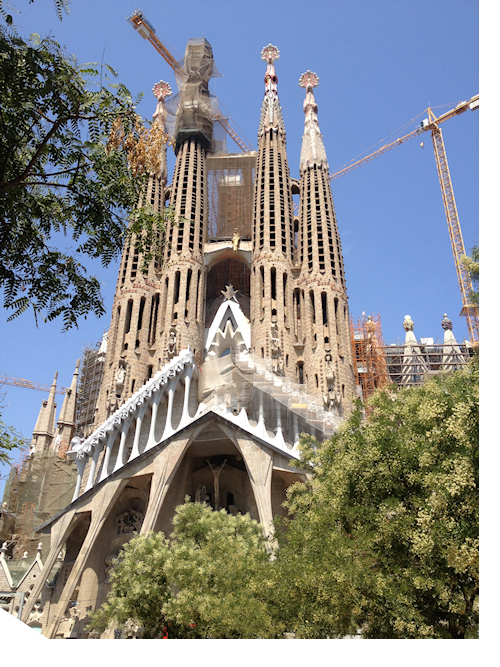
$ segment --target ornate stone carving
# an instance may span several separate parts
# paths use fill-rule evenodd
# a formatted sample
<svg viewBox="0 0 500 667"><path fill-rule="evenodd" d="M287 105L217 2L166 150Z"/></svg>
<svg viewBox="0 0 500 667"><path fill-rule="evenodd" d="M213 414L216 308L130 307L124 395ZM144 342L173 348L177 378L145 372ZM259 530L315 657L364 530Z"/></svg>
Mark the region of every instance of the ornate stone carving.
<svg viewBox="0 0 500 667"><path fill-rule="evenodd" d="M214 509L216 510L220 509L219 504L219 500L220 488L219 481L220 475L227 461L226 458L221 466L217 465L213 467L207 458L207 462L212 472L214 479Z"/></svg>
<svg viewBox="0 0 500 667"><path fill-rule="evenodd" d="M414 329L414 323L411 319L411 316L407 315L404 317L403 327L406 332L415 330Z"/></svg>
<svg viewBox="0 0 500 667"><path fill-rule="evenodd" d="M238 251L240 242L240 238L241 238L238 232L237 228L235 228L232 240L232 248L235 253Z"/></svg>
<svg viewBox="0 0 500 667"><path fill-rule="evenodd" d="M129 534L140 531L144 519L144 515L139 510L131 509L117 516L115 520L115 526L117 530L117 535Z"/></svg>
<svg viewBox="0 0 500 667"><path fill-rule="evenodd" d="M176 330L172 325L169 335L167 347L167 356L169 360L173 359L177 353L177 341Z"/></svg>
<svg viewBox="0 0 500 667"><path fill-rule="evenodd" d="M451 331L453 327L452 321L448 319L446 312L443 316L442 325L443 328L446 332L446 330L450 330Z"/></svg>

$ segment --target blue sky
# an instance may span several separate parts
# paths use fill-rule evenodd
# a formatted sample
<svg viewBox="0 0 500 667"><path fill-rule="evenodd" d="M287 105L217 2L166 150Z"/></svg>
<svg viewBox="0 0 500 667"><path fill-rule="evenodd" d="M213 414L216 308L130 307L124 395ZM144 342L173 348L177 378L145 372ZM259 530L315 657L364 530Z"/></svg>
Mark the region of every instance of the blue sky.
<svg viewBox="0 0 500 667"><path fill-rule="evenodd" d="M287 133L287 148L291 175L297 178L303 125L303 90L297 85L300 74L309 69L318 73L321 82L315 92L331 172L415 128L428 105L438 114L479 92L479 3L466 0L350 0L305 2L301 0L230 2L221 0L172 2L141 0L140 7L155 27L159 38L182 57L188 38L205 36L212 45L216 64L223 77L213 80L213 89L245 138L256 148L256 136L264 87L265 63L259 58L262 47L273 42L282 54L276 65L279 92ZM461 301L430 136L426 133L331 183L344 255L350 311L356 320L362 313L380 312L385 342L404 341L403 318L409 313L415 321L415 336L444 339L440 322L445 311L453 322L458 341L468 337L465 319L460 317ZM82 63L105 60L119 72L119 78L134 94L145 92L138 111L150 119L156 103L150 89L162 78L175 87L173 72L153 47L139 36L125 19L138 7L123 1L74 0L70 14L58 22L52 0L17 1L14 17L21 35L49 33ZM93 269L102 281L107 315L82 321L79 329L61 334L62 322L36 325L29 313L7 324L5 312L0 319L0 373L49 384L58 369L60 386L68 386L83 344L96 342L108 328L118 266L105 270L98 265ZM443 133L466 250L479 242L479 111L469 111L442 124ZM7 386L3 419L30 438L44 393ZM170 176L173 172L174 156L170 149L167 157Z"/></svg>

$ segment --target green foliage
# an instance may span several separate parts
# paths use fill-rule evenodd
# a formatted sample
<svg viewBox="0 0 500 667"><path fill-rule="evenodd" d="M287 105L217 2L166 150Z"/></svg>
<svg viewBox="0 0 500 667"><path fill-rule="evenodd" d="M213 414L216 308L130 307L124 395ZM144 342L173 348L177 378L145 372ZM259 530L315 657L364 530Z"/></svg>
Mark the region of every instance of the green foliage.
<svg viewBox="0 0 500 667"><path fill-rule="evenodd" d="M114 565L110 578L112 586L107 602L91 615L89 630L104 631L110 623L124 624L130 619L144 627L143 638L156 638L162 631L165 621L161 613L162 606L171 593L168 579L164 570L164 566L169 557L169 544L162 533L150 533L146 535L137 536L125 545Z"/></svg>
<svg viewBox="0 0 500 667"><path fill-rule="evenodd" d="M120 255L127 232L129 212L135 210L147 181L147 172L130 170L129 153L122 147L110 151L107 143L111 130L117 120L128 138L128 148L137 144L143 129L128 90L122 84L110 84L107 75L113 75L111 68L79 65L52 40L32 36L32 42L23 41L16 33L0 27L0 87L3 93L0 120L0 282L4 297L4 307L13 312L9 320L30 309L45 320L62 317L64 329L76 326L78 319L92 313L100 317L104 312L99 282L95 276L89 275L83 261L96 258L105 266ZM156 238L156 233L164 230L165 218L143 209L134 216L135 231L142 238ZM102 70L107 73L103 83Z"/></svg>
<svg viewBox="0 0 500 667"><path fill-rule="evenodd" d="M479 305L479 246L474 246L471 250L469 255L463 255L461 258L462 265L468 270L474 290L471 295L472 304Z"/></svg>
<svg viewBox="0 0 500 667"><path fill-rule="evenodd" d="M292 516L275 564L276 594L283 602L280 616L299 637L312 638L343 636L360 629L366 638L474 637L478 627L478 368L475 360L468 367L449 376L436 377L423 386L390 394L382 392L373 397L373 412L364 423L359 408L332 439L316 446L310 438L301 441L311 473L308 483L297 483L289 490L287 506Z"/></svg>
<svg viewBox="0 0 500 667"><path fill-rule="evenodd" d="M270 562L261 526L247 516L232 516L198 503L187 502L176 510L173 533L168 541L160 532L134 538L125 547L111 574L112 589L105 604L92 615L92 628L101 631L112 622L123 623L129 619L145 628L143 637L155 637L167 626L170 637L185 638L241 638L274 637L279 630L269 610Z"/></svg>
<svg viewBox="0 0 500 667"><path fill-rule="evenodd" d="M26 444L24 438L12 427L6 426L1 417L1 412L0 415L0 463L7 464L12 463L9 453L16 449L23 448Z"/></svg>

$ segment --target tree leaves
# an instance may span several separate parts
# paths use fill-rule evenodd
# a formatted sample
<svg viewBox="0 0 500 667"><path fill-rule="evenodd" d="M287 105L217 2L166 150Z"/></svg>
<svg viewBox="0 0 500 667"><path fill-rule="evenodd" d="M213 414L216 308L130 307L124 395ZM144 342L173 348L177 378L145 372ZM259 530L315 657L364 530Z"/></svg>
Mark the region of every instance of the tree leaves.
<svg viewBox="0 0 500 667"><path fill-rule="evenodd" d="M0 86L2 90L2 108L0 113L0 286L3 290L4 306L15 318L31 307L35 318L49 321L61 316L64 330L77 325L78 319L92 313L98 317L105 313L98 280L87 272L84 264L86 259L97 259L105 266L120 256L129 223L129 214L137 208L148 178L147 170L130 171L128 154L122 147L107 153L106 146L111 129L118 119L125 133L144 133L142 122L135 112L133 99L122 83L113 88L94 81L98 75L97 69L87 66L80 68L74 59L63 52L54 40L37 38L30 43L0 28ZM134 216L135 234L146 242L156 237L155 224L164 224L164 218L149 210ZM67 240L62 251L60 233ZM62 1L55 6L64 9L67 3Z"/></svg>

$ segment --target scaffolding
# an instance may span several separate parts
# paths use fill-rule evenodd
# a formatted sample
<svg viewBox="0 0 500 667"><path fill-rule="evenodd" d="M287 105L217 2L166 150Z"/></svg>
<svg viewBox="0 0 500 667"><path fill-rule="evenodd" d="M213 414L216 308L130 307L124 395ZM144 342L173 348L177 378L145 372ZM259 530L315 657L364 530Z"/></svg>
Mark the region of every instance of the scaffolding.
<svg viewBox="0 0 500 667"><path fill-rule="evenodd" d="M71 501L76 479L76 466L73 460L66 458L51 450L33 455L23 453L18 464L12 467L4 492L3 501L5 511L14 516L12 539L15 543L13 558L19 558L26 551L36 551L36 544L41 540L48 540L49 536L35 537L34 531L36 527L67 506Z"/></svg>
<svg viewBox="0 0 500 667"><path fill-rule="evenodd" d="M76 434L85 438L95 430L94 420L96 407L100 389L104 373L104 364L106 356L107 334L105 334L101 340L95 345L85 345L83 351L83 361L82 370L79 377L77 401L77 423Z"/></svg>
<svg viewBox="0 0 500 667"><path fill-rule="evenodd" d="M376 313L369 316L363 315L355 325L351 315L351 336L353 355L353 362L356 384L361 388L363 400L366 403L376 390L387 386L390 382L385 353L380 314Z"/></svg>
<svg viewBox="0 0 500 667"><path fill-rule="evenodd" d="M225 154L207 154L208 188L209 209L208 220L208 240L229 240L233 238L236 229L241 240L251 240L251 230L254 175L255 171L257 152Z"/></svg>
<svg viewBox="0 0 500 667"><path fill-rule="evenodd" d="M415 353L420 361L419 367L412 373L408 366L408 352L404 345L392 344L383 348L390 380L399 387L419 386L427 379L439 373L453 371L463 368L475 354L474 348L466 344L451 346L447 344L434 343L433 339L420 339L420 344L416 346Z"/></svg>

